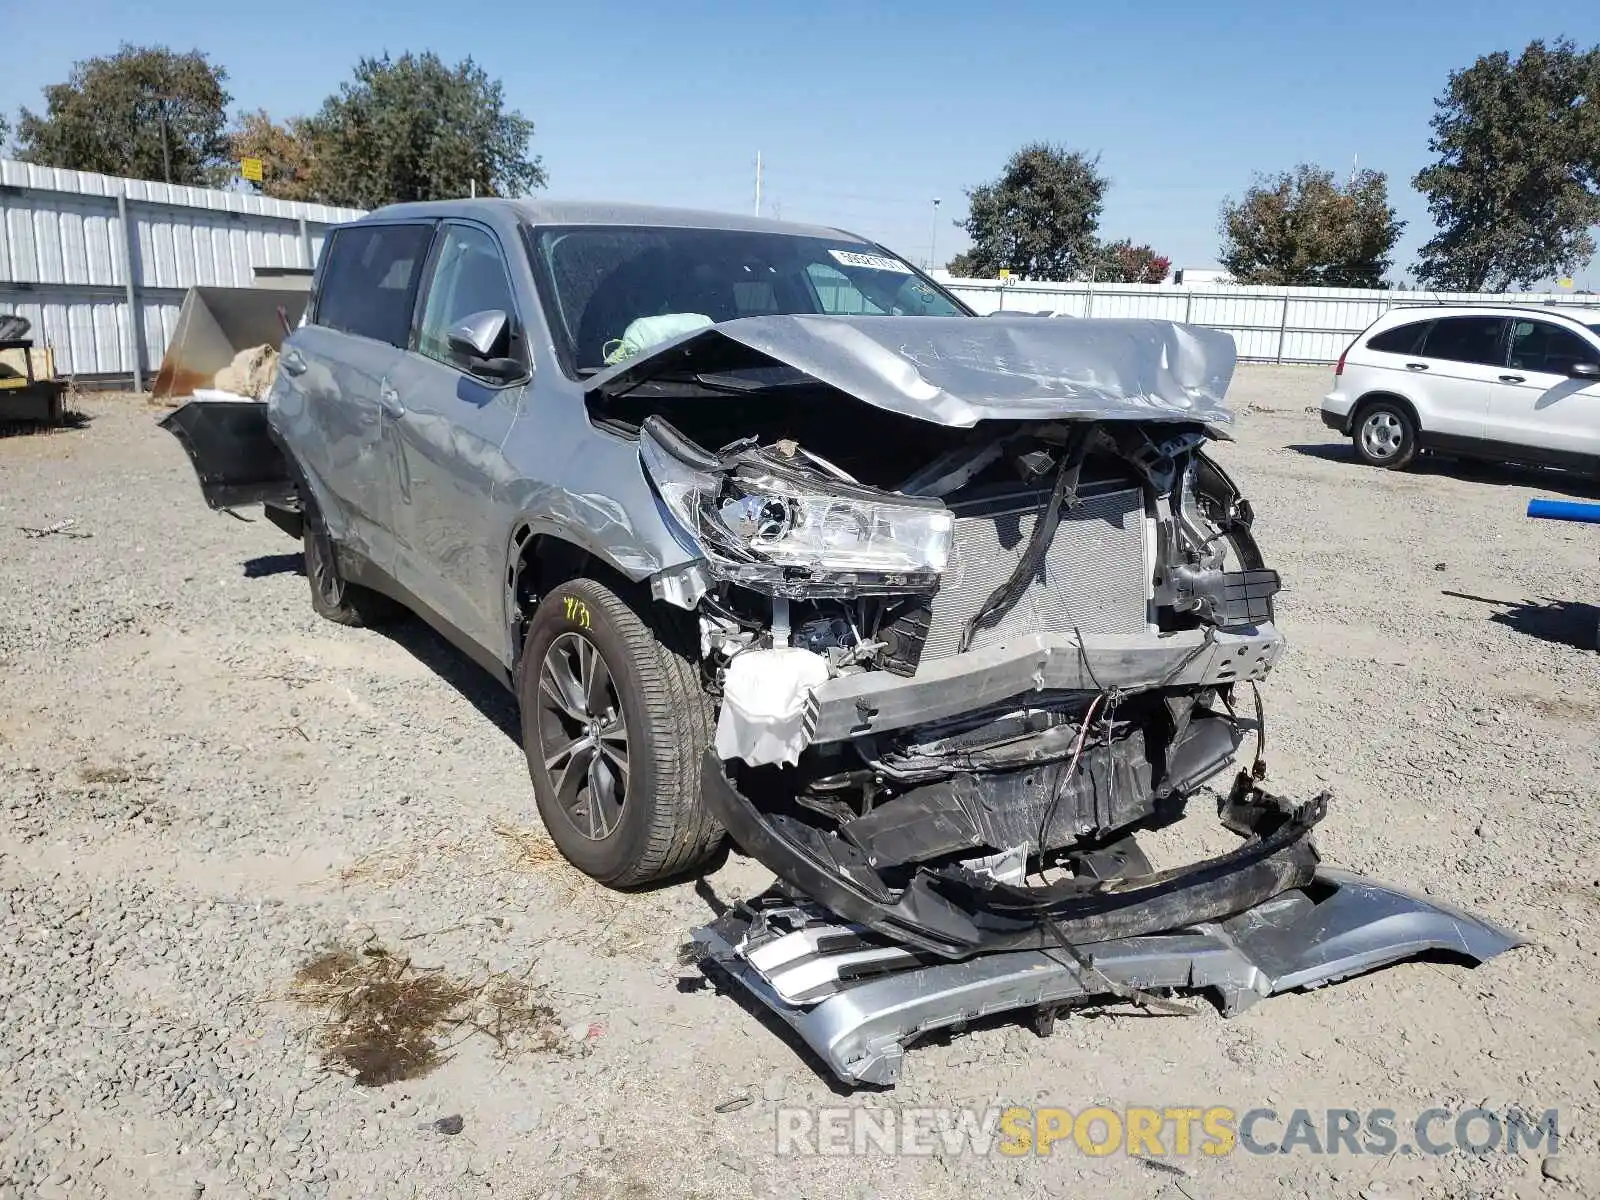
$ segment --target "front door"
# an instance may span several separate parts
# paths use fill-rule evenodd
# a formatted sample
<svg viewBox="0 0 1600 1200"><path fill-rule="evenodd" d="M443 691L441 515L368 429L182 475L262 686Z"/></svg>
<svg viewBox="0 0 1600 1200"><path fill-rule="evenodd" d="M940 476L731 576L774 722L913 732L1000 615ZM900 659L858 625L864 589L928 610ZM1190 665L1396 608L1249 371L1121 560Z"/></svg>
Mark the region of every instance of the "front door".
<svg viewBox="0 0 1600 1200"><path fill-rule="evenodd" d="M1512 321L1509 358L1491 398L1489 435L1491 440L1547 451L1554 460L1568 454L1600 459L1600 382L1572 377L1570 368L1579 363L1600 363L1600 350L1575 331L1550 322L1531 318Z"/></svg>
<svg viewBox="0 0 1600 1200"><path fill-rule="evenodd" d="M493 310L507 314L505 343L494 356L528 360L504 251L493 231L476 223L452 221L442 226L423 291L414 349L405 355L394 380L402 413L395 421L398 478L396 519L398 579L411 593L474 642L497 653L506 645L503 610L506 523L495 518L495 500L511 480L504 445L527 393L523 383L508 386L474 376L466 365L453 358L446 333L468 316Z"/></svg>

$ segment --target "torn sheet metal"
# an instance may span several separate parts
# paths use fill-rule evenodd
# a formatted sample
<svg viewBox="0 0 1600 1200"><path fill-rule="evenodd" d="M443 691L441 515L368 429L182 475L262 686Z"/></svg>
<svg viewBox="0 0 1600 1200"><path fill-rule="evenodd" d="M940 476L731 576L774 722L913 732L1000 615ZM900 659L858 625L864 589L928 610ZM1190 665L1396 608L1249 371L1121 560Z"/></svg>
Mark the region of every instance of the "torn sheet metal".
<svg viewBox="0 0 1600 1200"><path fill-rule="evenodd" d="M1219 430L1233 419L1223 400L1235 367L1237 353L1231 335L1175 322L1143 319L1107 319L1065 322L955 317L824 316L801 314L740 318L682 336L594 376L587 385L590 393L618 394L664 373L715 373L781 363L880 409L948 426L967 427L986 419L1038 420L1075 419L1198 422Z"/></svg>
<svg viewBox="0 0 1600 1200"><path fill-rule="evenodd" d="M1477 965L1525 942L1504 928L1410 892L1325 867L1308 888L1289 891L1228 919L1174 931L1075 947L1088 968L1061 950L1041 949L992 954L953 963L927 963L813 906L757 900L692 933L702 960L742 986L783 1021L847 1084L891 1085L898 1079L906 1047L927 1032L1014 1010L1048 1017L1058 1007L1131 988L1200 990L1214 995L1226 1016L1239 1013L1264 996L1317 987L1431 951L1446 952Z"/></svg>

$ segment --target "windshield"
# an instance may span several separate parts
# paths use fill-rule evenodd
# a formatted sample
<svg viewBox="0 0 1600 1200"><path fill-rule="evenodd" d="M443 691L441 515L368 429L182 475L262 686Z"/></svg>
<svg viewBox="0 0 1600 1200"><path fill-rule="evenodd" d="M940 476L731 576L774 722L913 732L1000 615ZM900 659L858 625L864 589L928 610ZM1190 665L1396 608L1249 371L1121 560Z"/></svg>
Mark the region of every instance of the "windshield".
<svg viewBox="0 0 1600 1200"><path fill-rule="evenodd" d="M570 371L588 374L695 328L741 317L781 314L823 314L935 316L972 315L947 293L903 261L871 245L847 240L775 233L655 227L569 226L534 230L534 256L543 279L544 303L558 351Z"/></svg>

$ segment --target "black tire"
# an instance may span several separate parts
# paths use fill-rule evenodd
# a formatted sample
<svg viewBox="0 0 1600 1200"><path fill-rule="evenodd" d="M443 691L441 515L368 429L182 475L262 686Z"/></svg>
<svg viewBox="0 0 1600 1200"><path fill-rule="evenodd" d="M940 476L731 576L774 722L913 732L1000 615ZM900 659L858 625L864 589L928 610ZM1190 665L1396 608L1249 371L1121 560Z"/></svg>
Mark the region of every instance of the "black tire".
<svg viewBox="0 0 1600 1200"><path fill-rule="evenodd" d="M364 587L347 582L340 573L333 543L323 524L319 510L309 497L303 496L303 550L305 570L310 588L312 607L317 614L332 622L351 627L372 627L391 622L404 615L403 607L388 597Z"/></svg>
<svg viewBox="0 0 1600 1200"><path fill-rule="evenodd" d="M1415 421L1405 405L1389 401L1377 401L1362 407L1353 428L1352 437L1357 455L1369 465L1392 470L1403 470L1411 466L1418 452L1418 432Z"/></svg>
<svg viewBox="0 0 1600 1200"><path fill-rule="evenodd" d="M596 579L577 578L551 591L532 613L516 679L524 746L539 812L552 841L575 867L602 883L615 888L635 887L687 873L711 858L723 833L702 802L700 759L714 732L714 708L689 649L695 644L687 615L655 606L642 594L634 605Z"/></svg>

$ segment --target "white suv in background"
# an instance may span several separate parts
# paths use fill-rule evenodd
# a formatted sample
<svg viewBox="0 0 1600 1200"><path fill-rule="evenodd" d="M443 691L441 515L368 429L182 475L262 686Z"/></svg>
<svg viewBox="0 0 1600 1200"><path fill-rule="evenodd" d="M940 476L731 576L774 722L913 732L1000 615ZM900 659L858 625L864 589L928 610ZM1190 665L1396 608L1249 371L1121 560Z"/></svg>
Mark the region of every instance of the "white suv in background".
<svg viewBox="0 0 1600 1200"><path fill-rule="evenodd" d="M1358 455L1371 465L1402 470L1424 449L1458 456L1562 467L1600 475L1600 310L1579 307L1441 306L1392 309L1367 328L1337 361L1334 390L1322 400L1323 423L1351 437Z"/></svg>

